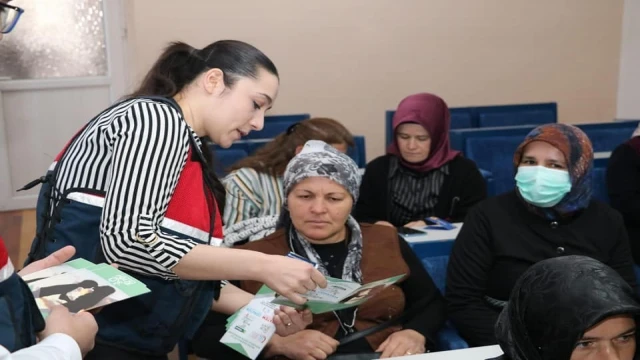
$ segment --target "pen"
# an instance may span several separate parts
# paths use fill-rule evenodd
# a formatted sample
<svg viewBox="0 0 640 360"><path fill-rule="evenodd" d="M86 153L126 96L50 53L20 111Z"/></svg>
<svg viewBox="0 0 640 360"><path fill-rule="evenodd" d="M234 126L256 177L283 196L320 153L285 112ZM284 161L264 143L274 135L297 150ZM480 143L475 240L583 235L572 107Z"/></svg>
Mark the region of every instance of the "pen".
<svg viewBox="0 0 640 360"><path fill-rule="evenodd" d="M311 264L317 269L317 264L313 262L306 258L292 252L287 253L287 257L304 261Z"/></svg>

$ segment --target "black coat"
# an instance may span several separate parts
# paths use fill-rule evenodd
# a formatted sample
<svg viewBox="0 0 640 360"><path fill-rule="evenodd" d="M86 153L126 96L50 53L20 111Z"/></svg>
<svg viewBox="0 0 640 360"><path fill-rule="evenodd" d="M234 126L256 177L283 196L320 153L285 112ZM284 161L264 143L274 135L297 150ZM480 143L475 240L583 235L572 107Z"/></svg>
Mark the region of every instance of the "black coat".
<svg viewBox="0 0 640 360"><path fill-rule="evenodd" d="M448 305L449 317L465 340L472 346L491 345L496 343L494 328L500 309L487 303L485 296L502 301L507 301L517 279L532 265L545 259L567 255L582 255L594 258L613 268L635 289L636 281L625 228L620 214L605 204L597 201L591 201L587 208L572 218L561 221L549 221L529 211L521 199L513 191L484 201L471 210L454 244L448 265L445 297Z"/></svg>
<svg viewBox="0 0 640 360"><path fill-rule="evenodd" d="M486 183L474 162L462 156L458 156L449 162L449 175L445 179L440 191L434 211L434 216L456 222L463 221L469 209L477 203L486 198L487 194ZM375 159L367 165L360 188L360 195L354 210L354 217L361 222L374 223L378 221L390 221L391 198L389 191L390 184L389 180L390 164L391 155L385 155ZM406 224L392 224L396 226L402 226ZM424 219L416 217L413 221Z"/></svg>
<svg viewBox="0 0 640 360"><path fill-rule="evenodd" d="M616 148L609 159L606 177L607 188L611 206L617 210L622 214L629 238L632 255L636 264L640 264L640 154L628 144L624 143Z"/></svg>

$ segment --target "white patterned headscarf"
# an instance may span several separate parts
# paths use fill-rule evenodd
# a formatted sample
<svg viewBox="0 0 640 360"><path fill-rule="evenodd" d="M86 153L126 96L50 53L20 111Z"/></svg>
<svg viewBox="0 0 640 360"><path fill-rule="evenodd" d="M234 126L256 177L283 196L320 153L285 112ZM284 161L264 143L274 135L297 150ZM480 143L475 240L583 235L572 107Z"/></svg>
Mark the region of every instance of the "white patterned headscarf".
<svg viewBox="0 0 640 360"><path fill-rule="evenodd" d="M318 254L308 241L292 225L287 205L286 198L296 184L307 178L316 177L324 177L330 179L344 187L352 197L354 205L358 198L359 192L360 176L357 164L349 157L322 141L316 140L310 140L304 146L301 152L290 161L285 171L283 179L283 185L285 197L285 203L281 218L281 223L288 228L289 239L291 248L297 253L306 257L318 265L318 270L326 276L330 276ZM350 215L346 223L351 239L345 239L348 243L348 251L343 270L342 279L362 283L362 274L360 266L362 255L362 235L360 227L356 220Z"/></svg>
<svg viewBox="0 0 640 360"><path fill-rule="evenodd" d="M283 180L283 186L285 198L295 185L306 178L313 177L325 177L330 179L341 185L350 193L355 203L358 199L359 193L360 176L358 166L350 157L324 142L319 140L311 140L306 142L300 153L299 153L290 161L285 170Z"/></svg>

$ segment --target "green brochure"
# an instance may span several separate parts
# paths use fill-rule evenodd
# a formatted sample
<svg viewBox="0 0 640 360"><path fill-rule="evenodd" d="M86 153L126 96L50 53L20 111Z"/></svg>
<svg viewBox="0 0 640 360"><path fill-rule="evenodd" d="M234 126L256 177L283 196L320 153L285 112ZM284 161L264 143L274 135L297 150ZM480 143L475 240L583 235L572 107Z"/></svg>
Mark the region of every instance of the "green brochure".
<svg viewBox="0 0 640 360"><path fill-rule="evenodd" d="M77 268L28 283L40 310L44 317L48 317L51 307L62 304L74 313L84 310L90 310L150 292L148 288L142 282L110 265L104 264L91 265L83 268ZM82 262L70 262L61 266L84 266L89 264Z"/></svg>

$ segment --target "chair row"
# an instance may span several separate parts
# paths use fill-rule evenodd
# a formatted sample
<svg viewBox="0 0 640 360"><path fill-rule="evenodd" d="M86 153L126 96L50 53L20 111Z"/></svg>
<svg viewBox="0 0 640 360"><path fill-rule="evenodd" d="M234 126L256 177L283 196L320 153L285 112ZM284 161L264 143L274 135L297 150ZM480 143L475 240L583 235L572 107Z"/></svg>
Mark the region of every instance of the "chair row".
<svg viewBox="0 0 640 360"><path fill-rule="evenodd" d="M526 125L539 125L557 122L557 103L536 103L534 104L503 105L468 107L450 108L451 118L450 129L461 129L495 127ZM389 144L393 139L392 121L395 111L391 110L386 111L386 143Z"/></svg>

